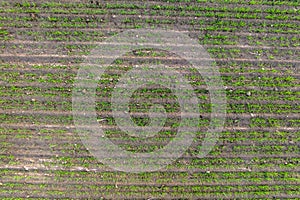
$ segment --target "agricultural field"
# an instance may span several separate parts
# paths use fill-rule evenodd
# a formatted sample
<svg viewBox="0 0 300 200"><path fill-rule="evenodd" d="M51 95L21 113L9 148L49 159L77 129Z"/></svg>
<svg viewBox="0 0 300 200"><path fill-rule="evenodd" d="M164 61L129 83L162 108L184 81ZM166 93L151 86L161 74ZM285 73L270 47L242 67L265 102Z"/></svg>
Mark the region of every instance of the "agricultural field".
<svg viewBox="0 0 300 200"><path fill-rule="evenodd" d="M1 0L0 5L0 180L0 199L7 199L203 199L229 199L270 198L283 199L300 198L300 22L300 1L236 0L138 0L129 1L63 0L59 1L43 0L39 1ZM183 58L171 52L152 48L138 49L122 55L109 66L99 80L95 92L95 107L98 125L102 128L107 138L124 150L134 153L147 153L161 149L176 137L176 133L181 125L181 108L177 98L170 89L155 83L139 88L132 94L129 104L129 113L133 122L141 128L152 123L148 113L154 103L163 106L167 117L163 127L156 135L145 139L129 135L120 129L112 113L112 96L119 79L127 72L140 65L167 65L188 80L199 102L199 122L193 142L182 156L162 169L135 173L115 170L97 159L84 144L74 123L73 106L72 100L78 72L94 49L110 38L129 30L146 29L172 30L189 36L205 49L213 61L211 67L218 68L226 96L226 113L224 126L215 145L205 157L198 157L205 134L211 122L210 114L213 109L210 92L205 79Z"/></svg>

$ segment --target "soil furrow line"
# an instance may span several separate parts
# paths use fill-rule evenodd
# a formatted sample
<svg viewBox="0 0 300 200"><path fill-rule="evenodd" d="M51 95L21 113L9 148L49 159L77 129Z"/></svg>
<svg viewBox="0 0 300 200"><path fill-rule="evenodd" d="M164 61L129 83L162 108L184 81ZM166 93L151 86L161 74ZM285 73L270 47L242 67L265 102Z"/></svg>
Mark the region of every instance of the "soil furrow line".
<svg viewBox="0 0 300 200"><path fill-rule="evenodd" d="M30 166L26 166L26 170L24 166L10 165L2 165L1 167L0 165L0 170L6 170L25 171L23 170L30 171L38 171L42 172L55 171L78 172L115 172L115 170L110 168L103 165L100 169L98 164L97 168L73 167L62 167L58 166L52 167L42 167L40 166L36 167ZM275 167L261 169L257 168L250 169L248 168L235 166L235 169L215 168L211 168L208 170L212 173L228 173L249 172L253 172L251 173L260 172L299 172L300 174L300 168L293 169L289 168ZM159 170L162 172L177 173L175 172L203 173L207 173L208 169L190 168L191 169L178 168L174 167L176 168L171 168Z"/></svg>
<svg viewBox="0 0 300 200"><path fill-rule="evenodd" d="M65 92L66 91L72 92L71 91L74 86L73 84L61 83L34 83L36 82L30 83L15 83L11 84L3 82L0 81L0 86L8 87L33 88L45 89L58 88L64 88ZM256 86L250 86L244 85L246 86L225 86L224 89L241 90L245 90L268 91L281 92L285 91L294 92L299 92L300 88L298 87L283 86L279 87L272 87L260 86L262 87ZM196 86L192 88L195 90L208 90L208 87L204 85L199 85L201 86ZM161 89L155 86L149 86L148 89ZM99 86L101 87L97 87L98 90L108 88L104 86ZM220 88L212 88L211 86L210 90L220 90ZM101 94L101 91L96 93ZM88 88L88 85L85 86ZM120 88L122 88L121 85Z"/></svg>
<svg viewBox="0 0 300 200"><path fill-rule="evenodd" d="M18 72L22 74L30 73L34 73L40 75L46 74L48 73L59 74L63 73L66 75L73 75L77 74L78 70L78 69L71 68L67 69L46 69L48 68L43 69L39 69L26 67L26 68L20 67L22 68L0 68L0 72ZM221 77L222 76L235 77L241 76L250 77L275 77L273 78L280 77L288 77L286 76L298 78L300 79L300 74L297 73L287 74L276 72L267 72L267 71L263 73L259 72L237 72L239 73L220 72ZM124 72L124 70L118 69L110 69L105 72L105 74L122 75ZM174 68L175 70L179 72L183 75L188 75L193 73L191 73L186 70L175 67ZM122 67L126 68L129 66L122 65L118 65L118 67ZM222 66L216 66L219 68Z"/></svg>
<svg viewBox="0 0 300 200"><path fill-rule="evenodd" d="M27 54L13 54L1 53L0 56L3 60L6 58L16 59L19 58L26 58L31 57L31 59L35 59L44 58L42 59L48 58L55 59L53 58L59 59L64 58L75 59L94 58L100 58L97 56L91 56L93 55L85 56L70 56L68 55L50 54L33 55ZM230 61L251 62L260 62L279 63L283 63L288 64L286 63L300 64L300 60L283 60L271 59L273 60L267 59L254 59L234 58L212 58L208 59L204 58L199 59L191 58L185 58L187 59L191 62L192 61L224 61L228 62ZM121 58L131 60L137 59L140 60L149 60L172 61L183 61L183 59L182 58L172 57L164 58L166 57L149 57L147 56L139 58L132 56L124 56ZM104 57L100 57L102 58L109 59L113 59L116 57L112 56L110 57L108 56Z"/></svg>
<svg viewBox="0 0 300 200"><path fill-rule="evenodd" d="M51 63L47 62L42 63L36 62L35 63L25 62L20 63L13 60L11 60L7 63L14 66L12 70L18 70L15 66L20 66L20 68L26 68L30 69L36 67L36 66L40 66L40 69L43 70L41 66L46 66L50 68L54 68L54 69L58 67L63 69L61 70L78 70L82 64L79 64L75 65L75 64L71 65L71 63L67 64L60 63L56 63L56 64L52 62ZM271 66L264 66L265 70L271 69L272 71L275 67L278 73L280 73L288 75L294 74L298 74L298 70L292 73L290 71L294 69L295 70L296 70L296 66L292 66L286 65L288 66L283 66L279 63L277 63L281 66L274 66L273 62ZM218 63L219 65L215 66L221 69L231 69L231 72L232 71L236 70L237 66L228 66L228 65L227 61L226 63L222 62L224 63ZM178 68L179 69L184 66L184 67L191 68L185 64L179 63L172 63L172 66L177 69ZM254 65L250 66L247 67L248 70L261 70L261 67L257 66L258 65L254 63ZM3 70L7 69L6 63L2 62L0 66L1 66L0 71L3 69ZM129 66L125 64L121 64L117 66L123 67L127 67ZM244 72L247 73L258 73L256 72ZM239 71L235 73L245 73ZM259 74L263 76L264 73ZM271 74L271 71L267 73ZM224 64L225 65L220 65L220 64ZM110 68L108 71L111 70ZM276 72L273 73L276 74Z"/></svg>
<svg viewBox="0 0 300 200"><path fill-rule="evenodd" d="M121 44L126 45L126 43L109 43L94 41L96 42L84 41L67 42L65 41L54 41L56 42L50 41L37 41L27 40L23 40L17 39L19 40L8 41L10 42L5 41L1 41L0 43L4 45L13 45L11 44L17 45L22 44L26 45L27 44L34 44L38 45L45 44L45 45L50 44L56 44L54 45L60 44L67 45L65 44L72 45L98 45L109 44L116 45ZM206 48L217 47L231 48L250 49L270 49L289 50L300 50L300 47L289 47L261 46L255 46L238 44L234 45L227 45L217 44L213 45L205 44L201 46ZM169 43L168 46L177 46L177 45L173 43ZM185 46L184 43L183 45L179 45L181 46ZM190 44L189 47L193 47ZM130 44L129 42L128 45Z"/></svg>
<svg viewBox="0 0 300 200"><path fill-rule="evenodd" d="M297 113L273 114L275 113L249 113L245 114L245 113L240 114L234 113L228 113L224 115L222 114L218 114L218 117L225 117L228 119L233 119L237 118L241 119L262 118L286 119L300 119L300 115ZM31 110L23 110L5 109L7 110L0 109L0 114L19 115L17 116L24 115L37 115L44 116L42 115L55 116L68 116L73 115L73 111L61 111ZM166 114L169 116L167 117L173 117L177 118L184 117L189 117L187 118L196 117L209 118L211 117L211 113L185 113L177 112L179 113L170 112ZM118 116L119 117L123 116L124 112L118 111L113 113L111 112L96 112L98 116L100 116L103 118L109 118ZM147 117L150 115L147 113L135 112L131 112L128 114L132 117ZM76 111L76 115L79 116L88 116L92 115L95 111L90 112L86 111L81 111L83 112ZM153 117L161 116L153 114Z"/></svg>
<svg viewBox="0 0 300 200"><path fill-rule="evenodd" d="M272 8L276 8L280 9L282 5L281 3L277 5L271 2L257 2L257 4L251 4L250 5L248 1L234 2L236 1L230 2L226 2L224 5L224 1L212 2L205 1L201 2L194 0L186 2L182 1L176 1L177 4L178 2L178 6L188 6L186 5L198 6L209 5L207 6L216 8L216 6L221 5L220 10L225 5L230 8L236 8L240 6L247 7L249 7L257 9L263 9L263 10ZM160 1L156 0L148 0L146 6L159 5L163 6L167 6L171 4L176 5L175 2L171 2L167 0ZM111 0L102 0L100 6L99 4L98 8L105 8L109 10L112 9L116 9L114 8L106 8L106 4L112 4ZM130 2L131 5L144 6L145 6L145 1L137 1L135 0ZM82 3L82 1L80 0L64 0L60 2L63 3ZM124 0L115 0L113 3L115 5L120 4L124 4ZM284 7L287 8L294 9L295 7L296 6L290 5L288 5L283 2ZM38 6L43 3L47 3L49 2L45 0L41 0L37 5ZM10 3L21 3L17 0L11 0ZM87 1L84 3L89 4L93 4ZM53 7L57 9L57 6ZM288 2L290 1L285 1ZM89 7L88 5L87 8Z"/></svg>
<svg viewBox="0 0 300 200"><path fill-rule="evenodd" d="M133 186L148 187L163 187L176 187L185 186L189 187L194 186L208 186L212 187L217 186L255 186L275 186L286 185L295 186L299 184L299 183L292 182L286 181L260 181L259 183L250 181L241 183L238 182L234 183L230 182L226 179L222 180L222 179L212 183L198 182L194 183L184 182L173 181L166 183L158 183L149 181L147 182L140 182L128 183L130 182L122 183L113 183L110 181L103 181L95 183L96 182L85 181L84 184L88 186L94 185L101 186L113 186L117 185L119 187ZM26 184L35 185L45 184L45 183L44 181L34 180L18 181L6 180L2 180L4 181L0 181L4 184L14 184L22 183ZM52 185L56 187L60 187L65 186L66 182L58 182L51 180L50 181L46 183L46 185ZM74 181L69 181L67 182L68 186L74 186L81 185L82 183ZM218 184L218 181L225 181L223 182L219 182ZM213 191L208 191L211 192L215 192ZM249 190L252 191L253 189ZM189 188L186 189L189 190ZM253 190L256 191L256 189ZM220 190L215 190L218 191Z"/></svg>
<svg viewBox="0 0 300 200"><path fill-rule="evenodd" d="M254 18L236 18L235 15L239 12L230 12L230 10L226 11L218 10L213 11L216 16L210 17L195 15L200 12L207 13L211 13L212 11L188 11L190 16L176 16L176 13L180 14L181 11L168 10L172 12L169 17L163 16L167 10L160 10L160 13L156 13L156 15L145 14L145 9L141 8L129 9L136 11L141 11L139 16L129 14L121 13L120 12L121 9L110 9L109 12L102 14L92 14L93 18L100 18L103 20L108 19L114 21L119 19L117 18L132 18L140 20L154 19L155 20L172 20L177 22L177 23L185 21L196 20L212 20L220 19L226 21L243 21L258 22L256 23L263 22L280 22L285 21L297 23L300 21L297 19L291 19L283 20L263 18L271 13L261 11L263 12L247 12L252 14L253 13L257 14L258 18L252 19ZM62 17L71 19L75 16L73 15L61 13L53 13L45 11L43 14L42 12L38 14L38 18L57 17ZM77 9L78 12L75 17L79 17L84 19L91 15L84 13L79 13L87 10L83 9ZM10 13L10 17L29 17L28 13ZM286 13L283 15L293 17L296 13ZM218 18L218 14L228 13L229 15L225 17L219 16ZM9 13L0 13L0 16L5 16ZM5 20L5 22L9 22L11 20ZM148 11L152 11L149 8Z"/></svg>
<svg viewBox="0 0 300 200"><path fill-rule="evenodd" d="M49 129L56 130L54 129L65 130L74 130L77 128L72 124L67 125L59 124L35 124L23 123L19 122L21 123L2 123L1 126L3 128L25 129L36 130L45 129ZM244 132L254 131L259 132L274 132L278 131L285 132L299 132L299 128L297 127L282 127L284 126L278 127L244 127L241 126L237 127L223 127L224 131L237 132L243 131ZM118 130L118 128L114 126L104 126L102 125L103 128L107 130ZM172 130L176 131L176 129L172 128L168 130ZM91 126L87 126L86 128L89 128ZM85 127L81 127L84 128L85 128Z"/></svg>
<svg viewBox="0 0 300 200"><path fill-rule="evenodd" d="M236 36L257 36L261 37L268 36L274 36L278 37L283 36L293 37L293 36L297 37L299 35L296 33L288 33L290 32L282 33L278 33L266 32L262 33L252 32L244 32L242 31L238 32L224 31L217 30L213 31L209 31L211 32L223 34L227 34L231 36L233 35ZM124 31L125 27L113 28L115 27L112 27L108 28L81 28L87 32L92 32L96 31L112 33L113 32L120 32ZM53 30L53 28L47 28L33 27L29 28L21 27L19 28L14 28L14 30L19 30L17 31L24 30L38 32L47 32ZM193 35L198 35L200 31L200 33L204 33L206 31L202 30L172 30L172 32L176 32L184 34ZM58 27L54 29L62 31L65 30L74 31L78 31L78 28L62 28Z"/></svg>
<svg viewBox="0 0 300 200"><path fill-rule="evenodd" d="M16 149L16 152L10 153L5 153L7 154L1 153L0 155L9 157L10 156L14 156L19 162L23 160L25 162L30 162L35 165L36 163L41 164L49 161L43 161L43 159L58 159L60 157L66 157L75 159L80 158L89 160L94 158L88 151L86 154L87 149L81 149L85 152L80 152L80 155L77 155L69 153L61 153L61 151L65 151L70 150L71 153L73 149L61 148L56 147L52 154L48 153L50 149L31 148L25 149L27 148L22 148ZM228 164L234 164L234 159L239 159L237 158L248 159L256 158L263 159L292 159L290 158L296 159L300 158L298 154L290 154L279 155L275 153L273 154L268 154L262 153L256 154L252 154L244 152L236 152L232 153L231 151L222 151L222 154L226 155L212 156L208 155L203 159L224 159L224 158L228 159L233 159L233 163L231 163L231 160L228 161ZM193 155L187 156L183 155L179 158L188 161L192 161L199 158L196 156L191 156ZM274 162L267 161L268 165L271 164L277 165L278 161L275 160ZM80 165L81 163L80 161L74 162L73 160L72 163ZM171 157L162 156L158 158L173 158ZM97 163L99 161L90 161L93 163ZM55 163L55 161L51 160L50 163ZM38 151L40 152L31 152L29 151ZM41 152L43 149L46 152ZM114 157L117 158L123 158L121 157ZM237 153L239 155L233 155ZM240 146L239 144L235 146ZM285 163L282 161L283 165Z"/></svg>

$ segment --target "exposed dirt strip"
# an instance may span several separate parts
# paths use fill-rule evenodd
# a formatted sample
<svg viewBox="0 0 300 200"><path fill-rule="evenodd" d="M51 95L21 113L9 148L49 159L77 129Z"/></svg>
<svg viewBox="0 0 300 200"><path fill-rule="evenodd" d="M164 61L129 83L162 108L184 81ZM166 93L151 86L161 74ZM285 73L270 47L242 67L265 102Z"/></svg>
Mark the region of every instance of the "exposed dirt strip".
<svg viewBox="0 0 300 200"><path fill-rule="evenodd" d="M212 173L225 173L232 172L230 173L239 172L247 172L251 171L252 173L259 172L299 172L300 174L300 168L292 169L289 168L275 167L253 168L253 169L241 167L233 166L236 168L231 169L221 168L223 167L215 168L204 169L194 168L169 168L164 170L160 170L160 172L178 173L180 172L199 173L207 173L207 169L208 170ZM25 166L27 167L22 166L2 165L1 167L0 165L0 170L4 170L6 169L18 171L38 171L47 173L47 171L56 171L79 172L116 172L112 169L110 169L105 166L101 167L99 167L99 165L95 168L75 167L62 167L58 166L54 167L44 167L36 166L38 167L30 166Z"/></svg>
<svg viewBox="0 0 300 200"><path fill-rule="evenodd" d="M268 113L254 113L246 114L228 113L223 116L223 115L219 114L218 117L225 117L231 119L237 118L244 119L248 119L258 117L264 118L285 119L300 119L300 115L296 113L287 113L284 115L280 114ZM0 109L0 114L23 115L37 115L41 116L45 115L52 116L68 116L72 115L72 111L59 111L55 110L51 111L37 110L17 110L5 109L7 110ZM183 117L194 117L198 116L198 114L188 113L190 114L176 113L172 113L168 112L167 115L170 117L176 117L174 118ZM131 117L148 117L149 113L134 112L130 112ZM97 112L98 115L105 118L109 117L113 117L113 114L110 112ZM85 111L87 112L76 112L76 115L85 116L94 113L93 111L91 112ZM210 118L212 114L208 113L201 113L202 118ZM123 112L114 112L114 116L123 116ZM152 117L156 117L155 113ZM161 115L156 115L159 116Z"/></svg>
<svg viewBox="0 0 300 200"><path fill-rule="evenodd" d="M246 45L238 44L234 45L218 44L210 45L212 44L204 44L203 47L207 48L216 47L229 48L250 49L268 49L289 50L300 50L300 47L291 47L271 46L265 46L267 45L262 46L258 46ZM42 44L46 45L50 45L54 46L53 41L40 41L22 40L18 39L20 40L16 40L7 42L0 42L0 44L5 45L21 45L19 44L27 45L31 44L38 45L42 45ZM61 44L66 45L93 45L98 45L109 44L114 45L113 43L100 42L80 41L72 41L68 42L64 41L55 41L55 45ZM188 46L170 43L171 44L166 44L164 45L173 46L175 47L180 46L186 47ZM116 43L115 45L132 45L129 43ZM45 46L45 50L49 47ZM104 39L108 38L110 37L104 37ZM190 44L189 47L193 47Z"/></svg>
<svg viewBox="0 0 300 200"><path fill-rule="evenodd" d="M75 151L81 151L80 154L82 155L74 155L70 153L64 153L65 151L74 152L74 149L69 149L61 147L61 148L57 147L53 148L36 148L32 147L28 148L24 147L19 147L21 148L16 149L16 152L1 153L0 156L5 157L14 156L18 162L22 161L32 163L42 163L46 162L55 163L55 159L59 157L69 157L75 159L79 158L82 159L92 160L94 159L91 154L90 154L86 148L77 150ZM234 164L236 158L247 159L253 159L251 158L260 159L269 159L268 162L264 161L265 163L277 165L282 164L288 165L282 160L287 159L295 158L293 159L299 159L300 157L298 154L292 154L289 152L279 155L275 153L272 154L272 151L270 150L269 154L265 153L261 154L257 154L247 153L247 151L235 152L229 151L222 151L221 156L207 156L207 159L217 159L221 158L223 159L227 159L227 164ZM188 162L200 159L196 156L186 156L184 155L180 158ZM78 162L73 161L72 164L75 165L80 165L83 163L80 161L76 161ZM243 145L237 144L239 145L235 145L239 147L250 146L254 145ZM289 144L284 145L278 144L280 146L288 147ZM94 161L89 164L97 163L99 161ZM69 141L66 143L61 144L67 144L73 141ZM263 145L257 145L256 147L265 146ZM115 144L121 144L123 143L118 143L114 141ZM159 157L162 158L171 158L169 157ZM48 153L47 151L52 151L52 153ZM283 159L279 161L275 159ZM294 145L296 150L298 148ZM46 159L52 159L50 160L44 160ZM251 164L255 164L253 161ZM257 164L261 164L259 161ZM121 156L117 158L122 158ZM233 159L233 161L230 160Z"/></svg>
<svg viewBox="0 0 300 200"><path fill-rule="evenodd" d="M10 60L21 58L25 59L25 61L30 59L30 60L51 59L51 60L58 59L66 58L70 60L82 59L88 57L86 56L76 56L64 55L54 54L50 55L46 54L35 55L25 54L10 54L2 53L0 55L2 58L2 60L7 59L12 59ZM228 61L248 62L252 62L256 63L256 62L277 63L285 63L300 64L300 60L287 60L281 59L283 60L271 59L273 60L267 59L253 59L233 58L229 58L225 59L215 58L208 59L202 58L198 59L192 58L186 58L190 61L214 61L218 62L223 61L230 62ZM181 61L182 63L182 58L172 57L165 58L159 57L151 57L145 56L147 57L138 58L131 56L124 56L121 58L131 60L133 61L137 59L140 60L151 60L172 61ZM99 58L94 56L93 56L89 55L89 58ZM104 58L110 59L116 57L106 57Z"/></svg>
<svg viewBox="0 0 300 200"><path fill-rule="evenodd" d="M3 68L2 70L0 66L0 72L19 72L20 74L33 73L38 74L36 75L41 75L49 73L55 74L59 74L76 75L78 71L78 69L47 69L25 68L20 68L16 69L12 68ZM286 77L288 76L300 79L300 73L292 73L288 75L283 73L277 72L267 72L263 73L255 72L248 72L232 73L220 72L221 77L222 76L239 77L237 76L252 77L261 77L259 76L268 77L275 77L273 78L280 77ZM106 74L110 74L119 75L125 73L120 70L116 69L111 69L107 70ZM174 69L175 69L180 72L180 74L184 75L188 75L192 73L178 69L174 67ZM104 78L100 80L106 80L109 78ZM126 67L128 66L123 66Z"/></svg>
<svg viewBox="0 0 300 200"><path fill-rule="evenodd" d="M75 130L76 128L74 125L70 124L66 125L60 124L48 124L50 123L45 124L41 124L23 123L2 123L1 127L8 128L21 129L19 128L35 130L44 129L51 129L56 130L54 129L67 130ZM250 132L248 131L268 132L274 132L278 131L287 132L285 131L292 132L299 132L299 128L297 127L282 127L284 126L276 127L240 127L242 126L236 127L237 126L233 127L224 127L224 131L237 132L241 131L245 131ZM107 130L116 130L118 129L114 126L101 126ZM175 130L177 129L172 129L164 128L167 130Z"/></svg>
<svg viewBox="0 0 300 200"><path fill-rule="evenodd" d="M175 23L175 24L186 23L190 23L190 21L201 21L212 22L218 20L233 22L239 22L243 21L248 23L252 22L254 26L255 24L268 23L272 24L277 22L281 22L284 20L277 20L265 18L270 13L257 13L258 18L254 19L250 18L246 19L238 19L234 16L218 17L218 14L222 14L224 12L218 10L214 12L215 16L214 18L209 18L205 16L195 16L199 13L191 10L188 14L192 16L176 16L176 11L172 11L173 16L166 17L161 15L152 16L154 15L146 15L142 12L146 12L144 10L140 9L141 12L138 18L134 15L120 14L120 10L114 9L112 12L104 14L93 14L93 16L89 16L88 14L83 14L79 13L75 15L77 16L66 14L55 14L51 13L46 10L45 13L40 13L36 19L31 21L31 25L34 27L40 27L41 21L36 21L46 19L49 17L67 18L70 22L74 18L80 17L84 19L90 19L92 24L94 19L99 27L100 26L109 27L108 24L125 24L124 22L120 22L120 20L125 19L130 19L135 20L130 23L138 23L134 21L145 22L146 24L147 20L161 20L161 24L171 25ZM286 22L291 23L300 24L299 19L293 19L294 13L286 14L284 16L290 16L288 20L285 20ZM17 17L27 17L31 15L25 13L13 13L9 16L10 18ZM13 20L5 20L4 26L10 26L9 24L17 21ZM89 28L88 24L87 22L86 27L77 28L77 30ZM8 15L5 13L0 13L0 16L6 17ZM86 11L83 9L78 9L77 12ZM64 30L69 30L69 27L65 27ZM164 23L164 20L168 20L168 21ZM198 27L195 24L194 27ZM178 14L181 13L177 11Z"/></svg>
<svg viewBox="0 0 300 200"><path fill-rule="evenodd" d="M8 84L2 81L1 83L0 81L0 86L9 87L17 87L26 88L31 87L43 89L60 88L64 88L63 92L64 91L69 91L70 93L73 87L73 84L66 84L68 83L62 84L57 84L59 83L49 85L48 83L35 83L37 82L29 83L20 83ZM268 87L260 86L262 87L254 86L248 86L244 85L246 86L229 86L225 89L245 90L249 90L266 91L274 91L279 92L283 91L298 92L300 91L300 87L290 87L286 86L276 87ZM194 87L195 91L196 89L203 90L208 90L207 86L200 86L202 85ZM157 89L157 87L149 87L149 89ZM103 89L106 87L104 86L102 87L98 87L98 89ZM215 89L211 87L210 90L211 90ZM218 90L221 88L215 88Z"/></svg>
<svg viewBox="0 0 300 200"><path fill-rule="evenodd" d="M219 33L223 35L236 36L254 36L263 38L264 37L271 37L275 36L278 37L282 36L290 38L299 35L296 33L282 32L278 33L266 32L263 33L251 32L240 31L236 32L228 31L216 30L215 31L211 31L209 32L215 33ZM121 32L125 30L124 27L115 28L115 26L113 26L109 28L105 27L97 28L87 28L81 29L87 32L92 32L99 31L100 33L104 33L104 35L110 35L113 33L117 33ZM44 28L36 27L28 28L22 27L16 28L12 27L10 28L13 32L12 33L19 31L25 31L44 32L48 32L52 30L53 30L53 28ZM202 33L204 35L205 30L199 29L198 31L194 26L194 29L188 31L184 29L180 30L173 30L174 26L171 30L175 32L181 33L189 35L198 35ZM56 30L61 31L66 30L65 28L58 27L54 29ZM67 30L70 31L78 31L78 28L68 28ZM21 38L18 39L21 40Z"/></svg>

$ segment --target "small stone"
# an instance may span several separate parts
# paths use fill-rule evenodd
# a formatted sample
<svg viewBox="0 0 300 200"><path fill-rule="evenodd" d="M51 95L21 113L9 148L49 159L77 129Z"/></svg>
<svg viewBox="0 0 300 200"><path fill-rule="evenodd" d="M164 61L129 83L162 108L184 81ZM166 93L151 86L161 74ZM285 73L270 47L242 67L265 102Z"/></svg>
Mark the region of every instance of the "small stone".
<svg viewBox="0 0 300 200"><path fill-rule="evenodd" d="M249 91L245 94L247 94L247 96L251 96L251 92Z"/></svg>

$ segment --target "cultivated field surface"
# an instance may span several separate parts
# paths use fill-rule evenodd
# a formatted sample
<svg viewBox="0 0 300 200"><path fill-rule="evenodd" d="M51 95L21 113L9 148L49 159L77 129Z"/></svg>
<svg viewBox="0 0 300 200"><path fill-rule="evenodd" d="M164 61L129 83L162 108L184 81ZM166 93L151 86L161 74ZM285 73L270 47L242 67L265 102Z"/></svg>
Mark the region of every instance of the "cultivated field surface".
<svg viewBox="0 0 300 200"><path fill-rule="evenodd" d="M300 1L234 0L136 0L130 1L44 0L38 1L0 0L0 199L7 199L155 199L208 199L291 198L300 199L300 16ZM72 99L77 74L94 48L101 48L102 41L128 30L145 28L156 30L172 30L189 36L207 51L212 61L211 67L218 68L226 96L226 113L224 127L211 151L204 157L197 157L211 121L211 97L205 79L181 56L162 49L148 48L130 51L116 59L99 79L95 93L95 107L98 124L110 141L124 150L134 153L148 153L161 149L175 138L181 123L181 109L178 99L171 89L154 82L139 88L132 94L129 104L129 114L136 125L142 127L151 124L149 112L154 104L163 106L166 118L162 129L152 137L142 138L126 134L117 124L112 113L111 96L121 76L138 66L164 65L176 71L188 80L199 102L199 123L193 142L181 157L160 170L136 173L118 171L98 160L83 143L74 123ZM87 91L81 90L83 96Z"/></svg>

